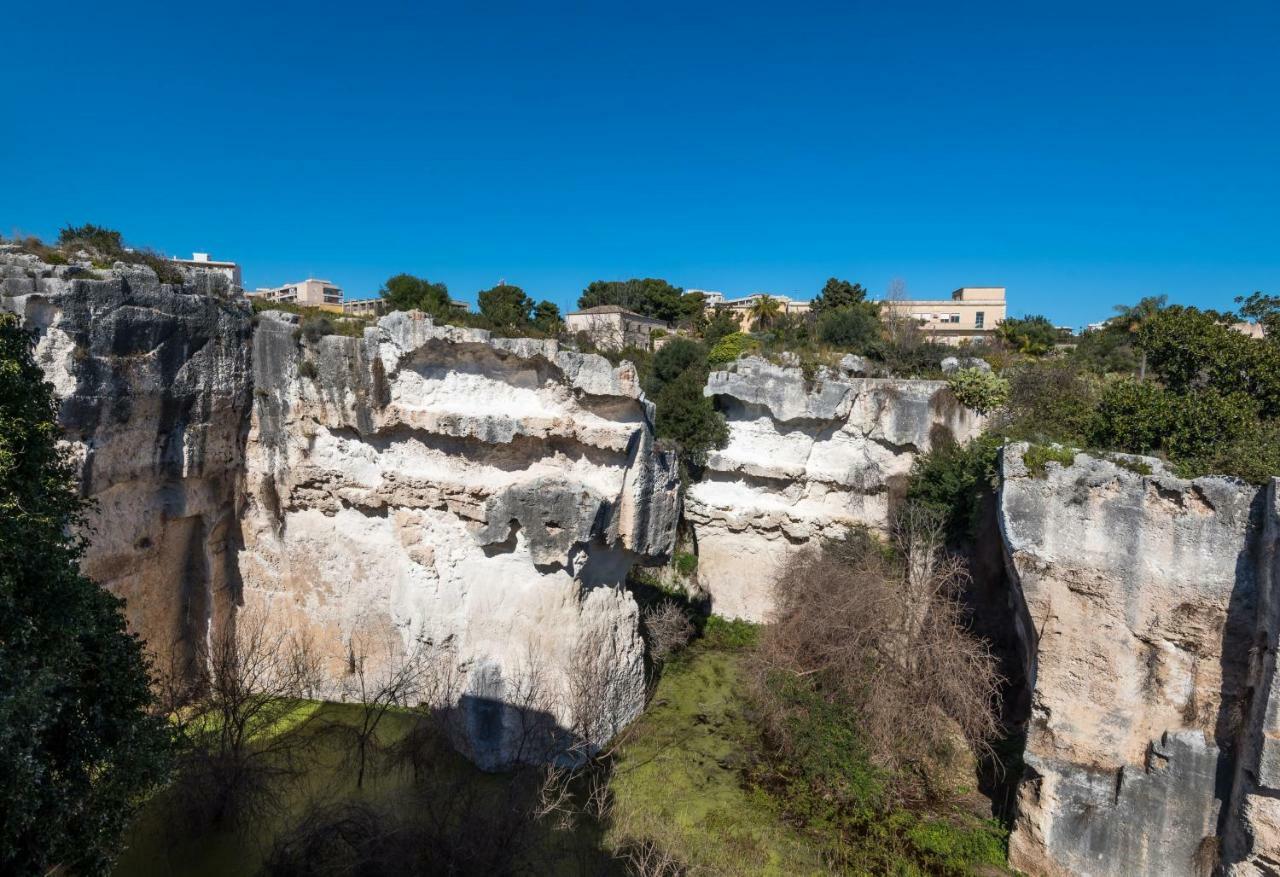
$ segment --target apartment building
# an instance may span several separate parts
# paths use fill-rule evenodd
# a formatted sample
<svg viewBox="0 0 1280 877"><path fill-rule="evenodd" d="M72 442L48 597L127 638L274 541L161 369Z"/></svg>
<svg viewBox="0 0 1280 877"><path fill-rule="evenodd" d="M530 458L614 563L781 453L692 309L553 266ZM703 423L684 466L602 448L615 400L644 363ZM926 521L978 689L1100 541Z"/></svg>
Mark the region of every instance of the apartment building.
<svg viewBox="0 0 1280 877"><path fill-rule="evenodd" d="M616 305L602 305L567 314L565 318L565 328L572 333L584 332L594 345L600 348L617 350L629 347L648 349L651 344L651 335L658 330L667 331L670 325L665 321L639 314Z"/></svg>
<svg viewBox="0 0 1280 877"><path fill-rule="evenodd" d="M757 301L766 295L778 304L778 315L806 315L811 309L811 301L797 300L784 295L776 295L764 293L756 293L737 299L728 300L720 291L688 290L688 292L701 293L704 297L704 306L709 316L717 310L727 311L736 318L743 331L751 331L755 328L756 318L752 313Z"/></svg>
<svg viewBox="0 0 1280 877"><path fill-rule="evenodd" d="M296 304L302 306L319 308L337 313L343 313L343 291L329 280L309 278L305 280L273 288L261 288L245 293L250 297L276 302Z"/></svg>
<svg viewBox="0 0 1280 877"><path fill-rule="evenodd" d="M242 276L240 267L236 262L211 260L209 253L194 252L191 259L171 258L172 262L192 271L225 277L231 289L242 289Z"/></svg>
<svg viewBox="0 0 1280 877"><path fill-rule="evenodd" d="M954 291L949 299L927 300L886 300L881 302L881 311L884 316L899 315L914 320L931 340L956 345L964 341L980 343L994 336L996 328L1005 320L1007 312L1006 291L1005 287L964 287Z"/></svg>

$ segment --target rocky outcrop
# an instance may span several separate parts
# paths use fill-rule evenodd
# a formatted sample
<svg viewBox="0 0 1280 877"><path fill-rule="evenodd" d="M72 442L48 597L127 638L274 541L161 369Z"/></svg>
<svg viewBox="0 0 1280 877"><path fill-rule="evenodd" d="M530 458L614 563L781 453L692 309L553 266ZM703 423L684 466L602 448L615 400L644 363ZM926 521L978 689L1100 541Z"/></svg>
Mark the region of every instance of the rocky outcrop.
<svg viewBox="0 0 1280 877"><path fill-rule="evenodd" d="M263 315L254 340L255 400L248 444L247 495L241 563L245 605L311 633L321 652L345 661L353 637L392 632L407 646L415 636L450 643L463 681L459 706L464 742L477 762L490 768L522 756L529 716L519 708L537 688L544 718L599 743L637 715L643 705L643 652L635 601L622 586L633 561L670 554L678 517L678 480L671 457L655 451L649 411L630 363L614 369L601 357L560 351L554 341L491 339L487 332L436 326L423 316L398 313L384 318L360 338L329 336L303 346L288 315ZM590 699L598 712L585 733L571 691L590 673L601 674Z"/></svg>
<svg viewBox="0 0 1280 877"><path fill-rule="evenodd" d="M1033 692L1016 825L1010 843L1010 864L1033 875L1207 875L1217 860L1235 747L1248 702L1249 658L1257 614L1259 564L1264 555L1265 496L1254 487L1226 478L1178 479L1153 459L1099 460L1079 453L1069 467L1039 458L1029 466L1026 445L1012 445L1003 450L1000 521L1016 602L1015 610Z"/></svg>
<svg viewBox="0 0 1280 877"><path fill-rule="evenodd" d="M216 613L237 589L238 485L243 466L243 441L250 400L250 314L247 305L199 282L184 286L160 285L151 269L121 266L113 271L93 271L85 265L50 266L11 247L0 248L0 307L15 312L38 334L37 357L61 399L60 419L66 439L81 462L83 494L93 501L88 514L90 537L83 565L87 574L125 600L128 622L160 655L186 662L197 651Z"/></svg>
<svg viewBox="0 0 1280 877"><path fill-rule="evenodd" d="M944 382L849 377L824 370L810 381L801 369L776 366L753 356L711 375L705 393L714 397L731 427L727 447L711 454L702 480L689 487L685 513L694 530L699 556L699 583L710 595L715 613L758 621L768 617L772 579L794 554L817 538L835 536L857 523L884 530L916 455L931 449L939 441L964 441L980 432L984 420L955 401Z"/></svg>

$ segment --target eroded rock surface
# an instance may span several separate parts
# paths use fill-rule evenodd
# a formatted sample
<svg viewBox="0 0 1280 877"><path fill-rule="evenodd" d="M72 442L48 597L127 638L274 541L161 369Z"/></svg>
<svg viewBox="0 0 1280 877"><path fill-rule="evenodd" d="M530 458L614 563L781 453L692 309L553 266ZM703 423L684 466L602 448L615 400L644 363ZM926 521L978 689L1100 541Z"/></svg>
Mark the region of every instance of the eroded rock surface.
<svg viewBox="0 0 1280 877"><path fill-rule="evenodd" d="M1207 875L1219 856L1219 819L1230 785L1230 759L1247 699L1248 660L1256 613L1258 563L1265 512L1262 493L1255 487L1224 478L1177 479L1152 458L1123 465L1078 454L1070 467L1049 461L1041 473L1027 469L1024 444L1004 449L1000 518L1033 692L1017 820L1010 844L1010 864L1033 875Z"/></svg>
<svg viewBox="0 0 1280 877"><path fill-rule="evenodd" d="M981 431L982 418L957 403L944 382L842 377L826 372L809 381L800 369L779 367L755 356L711 375L705 393L716 398L730 425L729 445L710 455L705 476L688 491L685 512L695 531L699 555L699 582L711 595L713 612L730 617L764 620L770 611L769 593L773 578L793 555L817 538L838 535L853 523L884 529L916 454L930 450L937 441L964 441Z"/></svg>
<svg viewBox="0 0 1280 877"><path fill-rule="evenodd" d="M250 400L250 312L243 300L224 295L207 282L181 286L161 284L146 267L97 272L78 265L50 266L9 246L0 249L0 306L21 315L26 326L39 332L36 356L61 399L60 418L67 439L82 463L82 491L93 503L87 516L91 534L84 562L85 573L125 600L128 623L159 655L186 662L198 649L216 612L237 588L238 484L243 468L243 441Z"/></svg>
<svg viewBox="0 0 1280 877"><path fill-rule="evenodd" d="M329 336L304 349L288 316L263 315L254 342L255 402L248 444L247 493L241 566L246 604L312 633L323 654L345 656L353 636L390 631L452 644L463 680L460 707L472 756L483 766L498 766L521 754L524 715L513 707L535 683L547 697L539 707L564 730L580 726L569 693L586 672L604 672L595 700L602 711L588 742L601 743L643 708L643 650L634 598L622 587L629 567L639 557L666 557L672 548L679 511L678 479L671 458L654 450L649 412L630 364L615 368L599 356L562 352L553 341L490 339L487 332L435 326L422 316L397 313L384 318L361 339Z"/></svg>

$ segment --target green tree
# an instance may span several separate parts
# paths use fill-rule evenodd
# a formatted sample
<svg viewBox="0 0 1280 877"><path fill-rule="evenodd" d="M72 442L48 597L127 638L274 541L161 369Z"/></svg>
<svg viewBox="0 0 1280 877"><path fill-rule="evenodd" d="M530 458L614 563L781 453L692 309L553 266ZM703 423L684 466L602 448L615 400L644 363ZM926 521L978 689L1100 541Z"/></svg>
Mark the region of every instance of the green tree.
<svg viewBox="0 0 1280 877"><path fill-rule="evenodd" d="M695 310L701 310L701 296L684 297L682 288L676 287L661 279L647 278L621 281L595 281L588 285L578 300L579 309L608 305L616 305L640 314L671 322L677 322L691 317Z"/></svg>
<svg viewBox="0 0 1280 877"><path fill-rule="evenodd" d="M1089 435L1089 442L1096 446L1140 454L1147 454L1159 450L1174 424L1174 414L1177 406L1164 389L1153 384L1128 378L1109 383L1101 395Z"/></svg>
<svg viewBox="0 0 1280 877"><path fill-rule="evenodd" d="M981 414L987 414L1005 405L1009 399L1010 391L1009 381L991 372L976 368L967 368L956 371L948 380L948 386L959 402Z"/></svg>
<svg viewBox="0 0 1280 877"><path fill-rule="evenodd" d="M644 388L647 395L651 398L656 398L664 387L689 369L699 369L706 370L708 351L705 345L689 339L677 337L665 345L654 355Z"/></svg>
<svg viewBox="0 0 1280 877"><path fill-rule="evenodd" d="M147 666L139 640L126 632L120 601L80 574L82 509L74 467L59 443L55 398L32 357L33 340L10 315L0 315L0 681L0 872L18 875L47 873L59 866L78 874L105 873L119 847L122 829L138 804L166 776L171 737L163 719L152 715Z"/></svg>
<svg viewBox="0 0 1280 877"><path fill-rule="evenodd" d="M741 331L741 326L737 318L728 310L724 308L717 308L703 330L703 337L708 346L714 346L724 337Z"/></svg>
<svg viewBox="0 0 1280 877"><path fill-rule="evenodd" d="M1256 291L1247 297L1239 296L1235 298L1235 303L1243 305L1240 309L1241 316L1254 321L1261 325L1264 329L1266 338L1273 341L1280 341L1280 296L1264 294L1260 291Z"/></svg>
<svg viewBox="0 0 1280 877"><path fill-rule="evenodd" d="M439 318L448 315L450 308L450 299L446 285L442 283L433 283L426 279L403 273L389 278L379 290L379 294L383 301L388 312L395 311L419 310Z"/></svg>
<svg viewBox="0 0 1280 877"><path fill-rule="evenodd" d="M82 246L105 258L116 258L124 252L124 244L121 233L116 230L92 224L86 224L79 226L66 226L59 231L58 246L68 248Z"/></svg>
<svg viewBox="0 0 1280 877"><path fill-rule="evenodd" d="M1139 357L1135 346L1136 338L1121 321L1111 320L1103 328L1087 331L1081 335L1070 356L1080 367L1098 375L1119 374L1136 374L1139 370Z"/></svg>
<svg viewBox="0 0 1280 877"><path fill-rule="evenodd" d="M873 305L866 303L861 305L851 305L823 311L817 318L816 330L819 341L839 348L865 354L875 353L880 349L883 334L882 325Z"/></svg>
<svg viewBox="0 0 1280 877"><path fill-rule="evenodd" d="M1012 349L1029 356L1041 356L1049 352L1059 339L1060 333L1047 318L1041 315L1034 315L1023 318L1010 318L1001 323L997 330L997 335Z"/></svg>
<svg viewBox="0 0 1280 877"><path fill-rule="evenodd" d="M673 443L685 466L703 466L709 450L724 446L728 438L728 428L723 415L716 411L712 399L704 395L707 373L705 368L694 367L685 370L663 386L656 398L655 432L658 438Z"/></svg>
<svg viewBox="0 0 1280 877"><path fill-rule="evenodd" d="M478 296L479 312L499 328L526 328L531 322L534 302L520 287L503 283L488 290L481 291Z"/></svg>
<svg viewBox="0 0 1280 877"><path fill-rule="evenodd" d="M1118 313L1117 322L1132 335L1137 335L1147 323L1154 319L1167 303L1167 295L1143 297L1135 306L1118 305L1113 308ZM1138 381L1144 381L1146 376L1147 358L1145 350L1140 350L1140 359Z"/></svg>
<svg viewBox="0 0 1280 877"><path fill-rule="evenodd" d="M560 310L557 305L547 300L541 300L535 307L533 313L533 324L536 329L549 335L557 333L561 327L562 321Z"/></svg>
<svg viewBox="0 0 1280 877"><path fill-rule="evenodd" d="M838 279L833 277L826 282L821 292L811 303L811 311L816 314L836 309L860 305L866 301L867 291L861 284Z"/></svg>
<svg viewBox="0 0 1280 877"><path fill-rule="evenodd" d="M767 294L760 294L752 304L749 312L757 329L764 329L770 327L775 321L781 311L781 304L778 300Z"/></svg>

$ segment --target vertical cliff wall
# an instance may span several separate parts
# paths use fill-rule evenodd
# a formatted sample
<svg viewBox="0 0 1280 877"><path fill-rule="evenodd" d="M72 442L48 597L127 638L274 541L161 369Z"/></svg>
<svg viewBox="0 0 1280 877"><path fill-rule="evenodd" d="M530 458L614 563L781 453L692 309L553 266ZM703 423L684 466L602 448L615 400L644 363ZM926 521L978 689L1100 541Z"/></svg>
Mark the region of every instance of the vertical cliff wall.
<svg viewBox="0 0 1280 877"><path fill-rule="evenodd" d="M322 653L345 660L352 637L393 632L407 645L417 635L452 644L463 679L460 718L472 756L484 766L498 766L516 755L527 718L514 708L533 680L549 697L541 708L563 729L578 728L571 691L585 674L602 673L595 699L603 712L589 742L602 742L643 708L643 652L636 604L622 583L637 558L669 556L678 518L678 481L671 457L654 451L649 409L629 363L615 369L601 357L560 351L554 341L490 339L487 332L435 326L420 315L392 314L358 339L330 335L304 347L289 317L263 315L254 339L255 398L249 440L242 558L245 606L312 633Z"/></svg>
<svg viewBox="0 0 1280 877"><path fill-rule="evenodd" d="M1027 656L1033 698L1016 826L1010 842L1011 865L1035 875L1207 875L1217 860L1232 771L1232 756L1248 707L1249 658L1256 620L1259 564L1265 552L1266 494L1241 482L1223 478L1177 479L1152 458L1138 461L1151 475L1081 454L1070 467L1050 461L1040 472L1027 467L1026 445L1012 445L1003 453L1000 522L1019 605L1015 608Z"/></svg>
<svg viewBox="0 0 1280 877"><path fill-rule="evenodd" d="M0 249L0 307L18 313L39 335L36 356L61 398L60 420L67 440L82 463L82 492L93 501L88 518L91 533L84 565L86 573L125 601L129 627L143 635L157 652L186 662L197 651L218 608L227 604L237 590L238 484L243 467L243 436L250 400L250 314L247 306L202 283L185 286L160 285L149 268L94 272L78 266L49 266L10 247Z"/></svg>
<svg viewBox="0 0 1280 877"><path fill-rule="evenodd" d="M705 393L714 397L729 422L730 438L727 447L711 454L703 479L689 488L685 512L697 539L700 584L709 592L716 614L759 621L768 617L772 579L794 554L819 537L836 536L853 523L884 530L916 456L940 441L965 441L981 431L983 419L957 403L944 382L857 378L825 371L810 381L799 368L779 367L753 356L711 375Z"/></svg>

